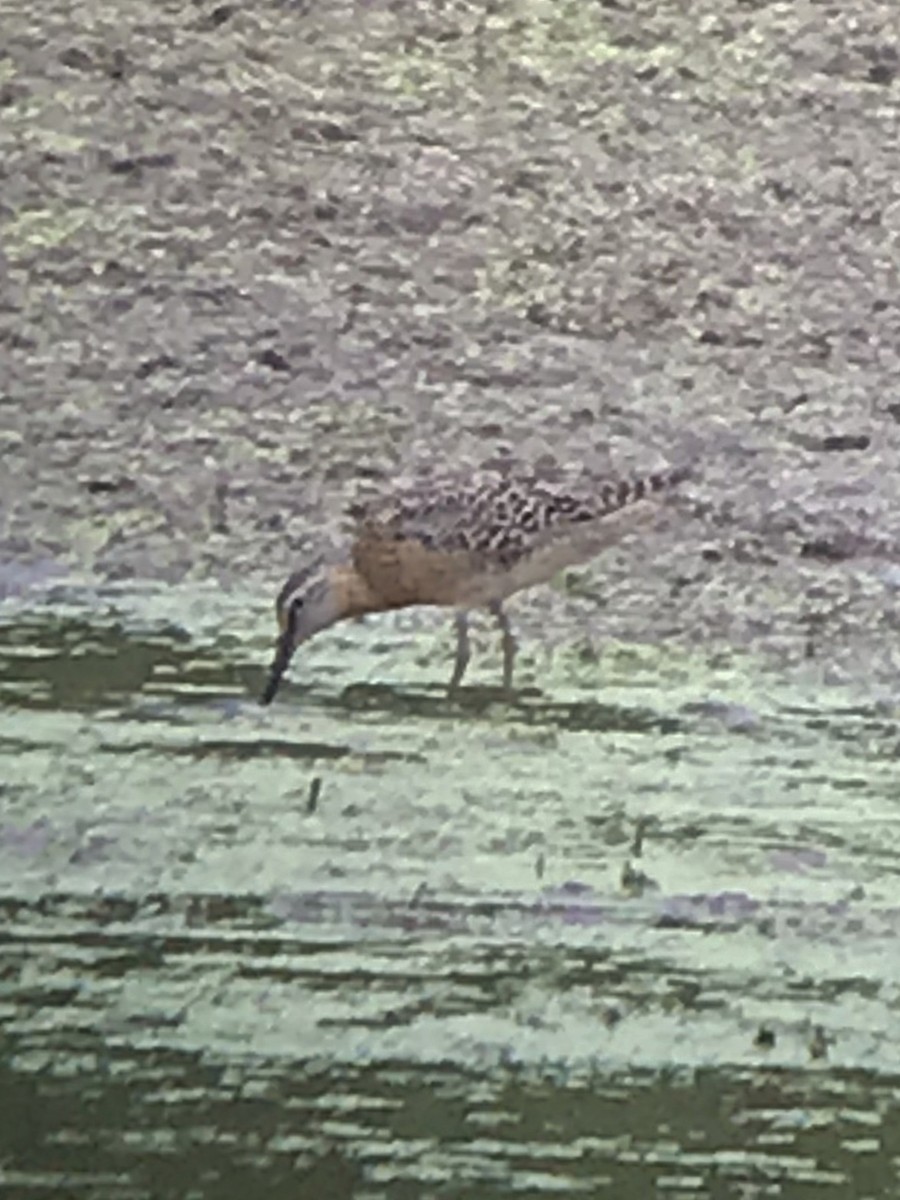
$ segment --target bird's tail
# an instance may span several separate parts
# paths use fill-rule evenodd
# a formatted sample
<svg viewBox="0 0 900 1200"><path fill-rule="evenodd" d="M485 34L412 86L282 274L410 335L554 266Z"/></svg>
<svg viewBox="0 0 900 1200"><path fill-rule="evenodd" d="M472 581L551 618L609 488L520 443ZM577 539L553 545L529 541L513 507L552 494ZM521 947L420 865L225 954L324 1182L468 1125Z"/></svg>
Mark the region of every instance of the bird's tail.
<svg viewBox="0 0 900 1200"><path fill-rule="evenodd" d="M606 483L599 489L604 512L611 514L638 502L671 491L693 475L693 468L687 464L681 464L623 478L619 481Z"/></svg>

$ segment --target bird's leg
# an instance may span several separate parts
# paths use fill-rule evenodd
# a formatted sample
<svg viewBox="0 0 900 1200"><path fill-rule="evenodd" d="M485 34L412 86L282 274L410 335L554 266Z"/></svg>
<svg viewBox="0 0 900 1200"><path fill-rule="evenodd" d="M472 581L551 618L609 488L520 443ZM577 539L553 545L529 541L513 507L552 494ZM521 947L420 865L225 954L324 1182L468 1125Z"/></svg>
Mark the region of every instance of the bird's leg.
<svg viewBox="0 0 900 1200"><path fill-rule="evenodd" d="M460 684L466 671L471 655L468 628L468 621L467 612L463 610L456 612L454 620L457 638L456 652L453 671L448 687L448 692L452 694Z"/></svg>
<svg viewBox="0 0 900 1200"><path fill-rule="evenodd" d="M518 646L507 616L500 601L494 601L489 606L489 610L496 619L502 634L503 664L503 689L507 692L512 692L513 671L515 658Z"/></svg>

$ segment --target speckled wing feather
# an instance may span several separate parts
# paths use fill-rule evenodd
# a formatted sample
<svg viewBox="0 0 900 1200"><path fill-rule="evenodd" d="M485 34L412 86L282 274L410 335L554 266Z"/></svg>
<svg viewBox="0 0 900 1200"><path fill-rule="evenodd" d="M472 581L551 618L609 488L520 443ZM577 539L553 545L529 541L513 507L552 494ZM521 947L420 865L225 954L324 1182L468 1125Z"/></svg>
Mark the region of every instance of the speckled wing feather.
<svg viewBox="0 0 900 1200"><path fill-rule="evenodd" d="M546 536L565 533L566 528L601 520L638 501L676 485L689 475L688 468L681 467L630 478L592 480L589 491L583 483L576 491L521 474L481 472L469 476L431 480L351 508L357 527L357 536L376 537L396 542L414 538L432 552L465 553L485 558L507 567L545 541Z"/></svg>

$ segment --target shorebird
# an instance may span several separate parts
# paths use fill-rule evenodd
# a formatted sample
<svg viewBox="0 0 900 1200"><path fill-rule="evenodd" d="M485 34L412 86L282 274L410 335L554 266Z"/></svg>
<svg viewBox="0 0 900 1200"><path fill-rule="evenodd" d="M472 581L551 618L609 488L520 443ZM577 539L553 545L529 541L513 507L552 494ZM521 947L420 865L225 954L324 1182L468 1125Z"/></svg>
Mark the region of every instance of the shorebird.
<svg viewBox="0 0 900 1200"><path fill-rule="evenodd" d="M689 467L676 467L630 477L608 477L571 489L546 482L520 468L482 469L466 475L430 479L401 488L389 495L348 509L355 523L351 542L342 559L313 563L291 575L277 595L276 613L280 630L274 658L260 703L271 703L297 647L339 620L417 605L445 606L455 609L456 653L448 690L452 693L460 685L469 662L468 610L484 607L496 617L502 636L504 690L511 691L517 643L502 604L511 594L547 581L566 567L589 561L653 511L652 498L675 487L689 475Z"/></svg>

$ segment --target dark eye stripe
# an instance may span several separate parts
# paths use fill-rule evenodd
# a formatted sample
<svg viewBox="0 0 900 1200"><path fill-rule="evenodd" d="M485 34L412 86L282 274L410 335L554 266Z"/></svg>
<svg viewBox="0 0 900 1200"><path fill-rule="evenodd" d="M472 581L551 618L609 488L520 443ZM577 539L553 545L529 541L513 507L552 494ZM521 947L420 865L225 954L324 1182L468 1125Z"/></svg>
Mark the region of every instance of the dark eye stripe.
<svg viewBox="0 0 900 1200"><path fill-rule="evenodd" d="M296 612L303 604L306 588L305 582L291 590L284 589L278 600L278 607L280 611Z"/></svg>

